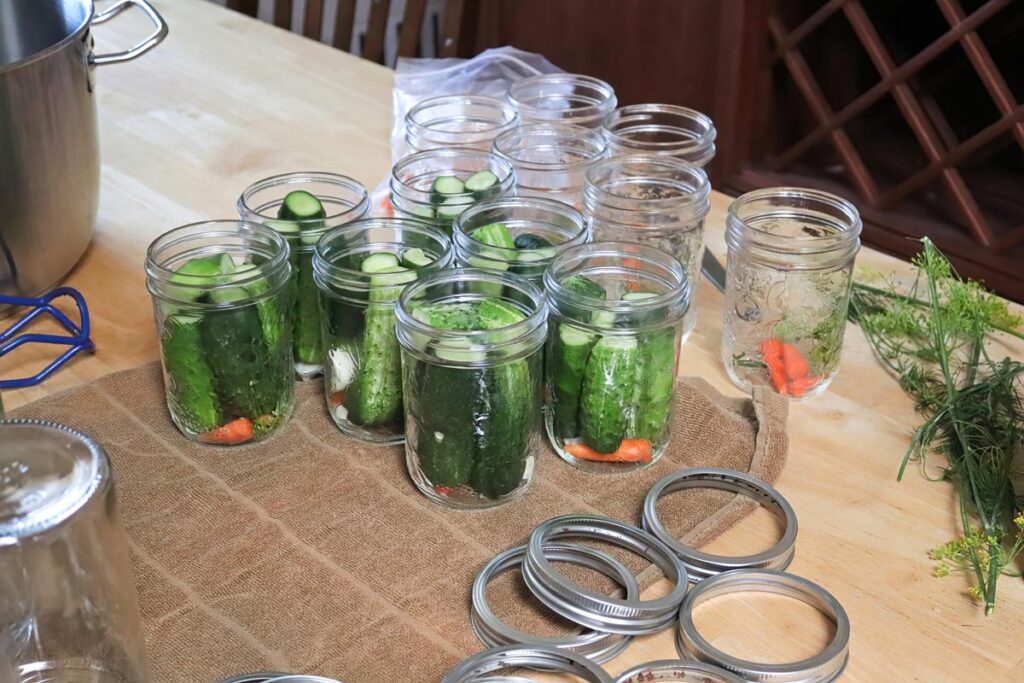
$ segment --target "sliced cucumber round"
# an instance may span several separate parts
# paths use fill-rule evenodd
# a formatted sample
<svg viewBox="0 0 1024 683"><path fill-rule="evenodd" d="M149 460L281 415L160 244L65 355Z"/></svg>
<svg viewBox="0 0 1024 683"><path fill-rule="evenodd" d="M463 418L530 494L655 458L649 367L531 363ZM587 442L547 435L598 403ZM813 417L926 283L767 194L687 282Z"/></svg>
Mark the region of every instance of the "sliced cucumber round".
<svg viewBox="0 0 1024 683"><path fill-rule="evenodd" d="M405 250L401 256L401 265L413 269L425 267L430 265L435 261L420 248L411 248Z"/></svg>
<svg viewBox="0 0 1024 683"><path fill-rule="evenodd" d="M288 220L303 220L322 219L326 217L325 209L319 199L310 192L303 190L295 190L287 194L278 211L278 218Z"/></svg>
<svg viewBox="0 0 1024 683"><path fill-rule="evenodd" d="M365 273L374 273L383 272L390 268L399 267L400 265L398 257L394 254L389 252L379 252L370 255L364 259L360 267L361 271Z"/></svg>
<svg viewBox="0 0 1024 683"><path fill-rule="evenodd" d="M488 169L474 173L464 182L465 191L471 192L478 197L488 194L490 190L498 185L498 176Z"/></svg>

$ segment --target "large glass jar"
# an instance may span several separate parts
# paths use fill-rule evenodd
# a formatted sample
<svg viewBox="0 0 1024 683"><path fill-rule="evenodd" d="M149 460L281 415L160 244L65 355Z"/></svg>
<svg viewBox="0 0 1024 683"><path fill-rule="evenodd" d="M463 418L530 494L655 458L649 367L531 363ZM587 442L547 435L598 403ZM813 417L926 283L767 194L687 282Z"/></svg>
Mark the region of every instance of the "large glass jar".
<svg viewBox="0 0 1024 683"><path fill-rule="evenodd" d="M428 98L418 103L410 109L405 118L405 142L410 152L456 147L467 147L488 151L494 139L503 132L516 127L519 123L519 118L514 108L507 102L491 97L475 95L450 95Z"/></svg>
<svg viewBox="0 0 1024 683"><path fill-rule="evenodd" d="M393 167L390 182L390 200L395 216L422 220L434 224L450 236L454 220L465 210L479 201L513 194L515 181L514 171L508 162L486 151L470 149L435 149L406 156Z"/></svg>
<svg viewBox="0 0 1024 683"><path fill-rule="evenodd" d="M323 358L320 333L321 324L312 267L314 246L321 235L327 230L364 217L368 214L370 205L368 193L362 184L352 178L332 173L291 173L266 178L246 188L237 202L238 213L243 220L261 223L280 232L288 241L293 271L292 289L295 306L293 321L293 351L296 375L300 379L309 379L321 374Z"/></svg>
<svg viewBox="0 0 1024 683"><path fill-rule="evenodd" d="M590 222L594 241L614 240L638 242L668 252L678 259L686 269L691 291L691 302L695 301L699 287L704 244L704 220L710 208L710 184L703 170L687 162L675 158L643 155L628 155L599 162L588 171L584 194L584 212ZM684 342L697 324L697 310L692 302L683 333Z"/></svg>
<svg viewBox="0 0 1024 683"><path fill-rule="evenodd" d="M528 77L514 82L509 89L508 98L518 113L523 124L547 122L569 123L591 128L600 128L604 118L617 107L617 99L613 88L607 82L589 76L563 73L552 73Z"/></svg>
<svg viewBox="0 0 1024 683"><path fill-rule="evenodd" d="M146 259L147 287L152 296L161 351L168 408L175 424L187 438L210 444L232 446L264 439L279 430L291 415L293 406L292 339L293 303L288 246L280 233L262 225L244 221L212 221L184 226L165 233L150 245Z"/></svg>
<svg viewBox="0 0 1024 683"><path fill-rule="evenodd" d="M66 426L39 420L0 421L0 680L4 683L52 681L62 683L149 683L143 636L129 554L108 456L91 438Z"/></svg>
<svg viewBox="0 0 1024 683"><path fill-rule="evenodd" d="M612 157L637 153L678 158L703 168L714 159L716 131L712 120L701 112L681 106L664 104L640 104L621 107L608 116L603 123L603 129Z"/></svg>
<svg viewBox="0 0 1024 683"><path fill-rule="evenodd" d="M543 287L543 275L551 261L561 249L588 242L590 235L586 221L581 213L567 204L550 199L514 197L481 202L466 211L456 220L453 236L457 261L460 265L507 272L523 277L538 287Z"/></svg>
<svg viewBox="0 0 1024 683"><path fill-rule="evenodd" d="M522 126L504 132L494 140L493 152L509 162L516 171L516 195L556 199L579 208L582 204L582 192L587 170L596 162L607 156L607 144L599 131L575 125L542 123Z"/></svg>
<svg viewBox="0 0 1024 683"><path fill-rule="evenodd" d="M728 247L726 302L722 338L722 358L728 373L736 385L749 391L752 385L769 385L779 393L792 398L807 398L824 392L837 373L845 330L854 261L860 246L859 235L862 227L858 212L850 202L826 192L800 188L769 188L742 195L731 204L728 212L726 238Z"/></svg>
<svg viewBox="0 0 1024 683"><path fill-rule="evenodd" d="M561 457L578 468L601 473L630 471L651 465L660 458L671 436L671 417L681 336L690 298L687 273L674 256L653 248L627 242L597 242L565 250L553 260L544 277L549 306L549 336L546 349L547 403L545 422L549 440Z"/></svg>
<svg viewBox="0 0 1024 683"><path fill-rule="evenodd" d="M451 241L434 226L410 219L381 218L361 220L329 231L318 242L313 263L323 317L323 334L326 360L324 385L329 412L341 430L364 441L396 444L404 439L401 358L395 331L395 304L402 291L409 283L450 266L453 257Z"/></svg>
<svg viewBox="0 0 1024 683"><path fill-rule="evenodd" d="M542 292L525 280L511 274L475 269L453 269L428 276L407 287L399 299L397 332L402 351L407 462L412 479L423 494L443 506L459 508L484 508L503 504L521 495L530 483L534 470L540 426L543 345L547 332L547 313Z"/></svg>

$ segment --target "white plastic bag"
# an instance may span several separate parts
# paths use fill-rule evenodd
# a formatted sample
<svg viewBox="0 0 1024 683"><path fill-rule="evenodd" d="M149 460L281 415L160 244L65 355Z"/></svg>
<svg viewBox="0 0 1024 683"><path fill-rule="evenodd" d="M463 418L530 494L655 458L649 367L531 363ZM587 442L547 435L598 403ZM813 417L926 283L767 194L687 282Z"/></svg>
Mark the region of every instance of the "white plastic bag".
<svg viewBox="0 0 1024 683"><path fill-rule="evenodd" d="M405 117L408 111L420 101L434 96L471 94L489 96L504 99L511 83L522 78L544 73L555 73L563 71L541 55L522 51L509 46L487 50L470 59L457 58L427 59L402 58L398 60L394 79L393 100L393 124L391 136L392 166L409 152L405 139ZM389 178L385 178L373 191L374 214L390 215L390 204L387 200Z"/></svg>

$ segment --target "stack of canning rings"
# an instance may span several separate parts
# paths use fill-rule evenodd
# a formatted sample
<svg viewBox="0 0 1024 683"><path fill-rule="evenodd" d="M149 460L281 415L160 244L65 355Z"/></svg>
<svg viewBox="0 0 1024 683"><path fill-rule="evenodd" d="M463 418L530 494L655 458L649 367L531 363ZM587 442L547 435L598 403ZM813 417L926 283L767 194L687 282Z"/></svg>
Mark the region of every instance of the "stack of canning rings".
<svg viewBox="0 0 1024 683"><path fill-rule="evenodd" d="M694 468L677 471L659 480L647 494L642 513L642 529L604 516L576 514L552 518L534 529L527 544L509 549L488 562L476 578L472 590L472 625L480 640L491 649L464 660L444 679L444 683L470 683L492 679L495 672L514 667L573 673L585 681L613 682L598 666L625 651L634 636L652 634L678 625L677 646L682 659L651 662L622 673L613 683L635 683L651 681L687 681L697 683L736 683L751 682L828 683L837 679L846 666L850 631L848 616L835 598L811 581L784 572L794 558L797 522L793 508L772 486L748 474L721 468ZM692 612L698 604L727 593L749 591L776 593L805 602L825 614L835 624L835 633L827 648L812 658L785 664L767 664L738 659L718 650L696 631ZM665 528L657 513L658 500L673 491L707 487L748 496L772 512L786 525L780 540L764 552L738 557L715 555L684 546ZM538 637L514 629L497 618L486 600L487 585L498 575L518 568L528 589L547 608L587 630L565 637ZM573 540L599 541L633 552L657 567L674 586L666 596L651 600L640 600L640 587L629 569L609 554L577 543ZM564 576L552 563L567 562L599 572L620 585L622 598L596 593ZM696 586L687 593L690 581Z"/></svg>

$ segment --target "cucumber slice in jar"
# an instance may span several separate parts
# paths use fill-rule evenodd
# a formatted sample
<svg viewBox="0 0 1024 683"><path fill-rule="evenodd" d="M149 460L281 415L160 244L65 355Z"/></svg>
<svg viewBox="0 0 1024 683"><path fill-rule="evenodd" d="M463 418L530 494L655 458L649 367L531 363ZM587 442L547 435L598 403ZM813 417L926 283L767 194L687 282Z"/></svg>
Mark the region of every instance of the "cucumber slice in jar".
<svg viewBox="0 0 1024 683"><path fill-rule="evenodd" d="M440 329L467 331L479 328L479 318L478 307L471 303L440 303L423 305L413 310L412 314L414 318L432 327Z"/></svg>
<svg viewBox="0 0 1024 683"><path fill-rule="evenodd" d="M503 223L494 223L475 229L470 233L470 237L477 241L490 246L506 249L516 249L516 244L507 226Z"/></svg>
<svg viewBox="0 0 1024 683"><path fill-rule="evenodd" d="M207 292L197 286L211 283L211 278L221 275L220 256L209 256L193 258L181 265L174 274L169 277L170 281L182 286L169 288L172 297L182 301L196 302L205 297Z"/></svg>
<svg viewBox="0 0 1024 683"><path fill-rule="evenodd" d="M549 369L553 402L553 414L555 430L561 437L567 439L579 437L579 409L585 370L592 349L598 338L597 334L580 329L562 322L558 327L557 338L553 340L554 348Z"/></svg>
<svg viewBox="0 0 1024 683"><path fill-rule="evenodd" d="M399 258L391 252L378 252L369 255L364 259L360 265L360 270L365 273L376 273L383 272L389 268L400 267Z"/></svg>
<svg viewBox="0 0 1024 683"><path fill-rule="evenodd" d="M594 299L599 299L603 300L607 298L607 294L603 286L584 276L580 275L575 275L568 278L561 283L563 287L581 296Z"/></svg>
<svg viewBox="0 0 1024 683"><path fill-rule="evenodd" d="M413 269L427 267L435 261L420 248L411 248L405 250L401 256L401 263L404 267Z"/></svg>
<svg viewBox="0 0 1024 683"><path fill-rule="evenodd" d="M461 195L466 192L464 183L459 178L449 175L436 177L431 185L432 202L437 203L442 203L446 197L457 195Z"/></svg>
<svg viewBox="0 0 1024 683"><path fill-rule="evenodd" d="M636 377L638 342L635 337L612 335L600 338L591 351L584 374L580 404L580 425L584 443L599 453L611 453L617 450L622 440L627 437L633 410L632 402Z"/></svg>
<svg viewBox="0 0 1024 683"><path fill-rule="evenodd" d="M286 195L278 211L278 219L290 221L296 221L322 219L326 217L326 212L320 200L310 192L303 190L295 190Z"/></svg>
<svg viewBox="0 0 1024 683"><path fill-rule="evenodd" d="M414 207L411 212L416 218L428 221L433 221L436 217L436 211L431 207L421 206L419 207Z"/></svg>
<svg viewBox="0 0 1024 683"><path fill-rule="evenodd" d="M453 196L445 199L436 209L436 215L438 219L446 221L452 221L456 218L472 204L472 200L464 196Z"/></svg>
<svg viewBox="0 0 1024 683"><path fill-rule="evenodd" d="M472 193L476 199L481 199L490 195L498 187L498 176L489 170L483 170L475 173L466 179L464 186L466 192Z"/></svg>
<svg viewBox="0 0 1024 683"><path fill-rule="evenodd" d="M550 241L542 237L532 234L525 233L515 236L514 243L515 248L522 250L534 250L553 246Z"/></svg>
<svg viewBox="0 0 1024 683"><path fill-rule="evenodd" d="M657 294L649 292L628 292L623 294L621 298L622 301L639 301L656 297Z"/></svg>

